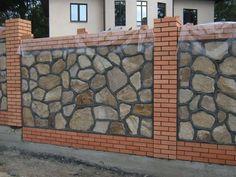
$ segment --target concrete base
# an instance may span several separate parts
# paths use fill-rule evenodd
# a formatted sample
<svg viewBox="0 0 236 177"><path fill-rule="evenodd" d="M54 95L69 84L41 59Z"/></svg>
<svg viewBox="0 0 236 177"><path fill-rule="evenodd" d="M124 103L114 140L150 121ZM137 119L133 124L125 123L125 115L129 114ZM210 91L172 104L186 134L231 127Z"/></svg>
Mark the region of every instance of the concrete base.
<svg viewBox="0 0 236 177"><path fill-rule="evenodd" d="M14 148L32 153L43 154L47 154L59 156L62 156L66 158L73 158L80 161L87 163L110 168L117 168L127 172L145 174L150 175L156 177L236 177L236 167L230 166L213 165L201 163L183 161L175 160L166 160L150 158L128 155L113 153L85 150L68 148L51 145L33 143L23 142L21 140L21 129L15 130L7 127L0 126L0 146L4 146L10 148L14 147Z"/></svg>

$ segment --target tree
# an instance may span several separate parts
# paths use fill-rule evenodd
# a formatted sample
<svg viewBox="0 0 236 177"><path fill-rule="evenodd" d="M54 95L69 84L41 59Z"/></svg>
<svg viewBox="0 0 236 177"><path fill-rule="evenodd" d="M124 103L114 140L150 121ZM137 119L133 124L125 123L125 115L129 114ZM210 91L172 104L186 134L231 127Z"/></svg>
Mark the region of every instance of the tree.
<svg viewBox="0 0 236 177"><path fill-rule="evenodd" d="M215 5L215 21L236 21L236 0L216 0Z"/></svg>
<svg viewBox="0 0 236 177"><path fill-rule="evenodd" d="M14 18L18 18L27 19L31 21L32 21L32 33L33 33L35 37L47 37L49 33L49 21L48 4L48 0L4 0L1 2L0 11L0 26L3 25L6 19Z"/></svg>

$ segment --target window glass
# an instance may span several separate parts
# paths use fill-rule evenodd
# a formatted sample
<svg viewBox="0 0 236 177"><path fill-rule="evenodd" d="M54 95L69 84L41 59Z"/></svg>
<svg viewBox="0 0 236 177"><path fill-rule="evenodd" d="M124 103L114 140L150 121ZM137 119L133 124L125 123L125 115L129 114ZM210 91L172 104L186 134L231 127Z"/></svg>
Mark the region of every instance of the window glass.
<svg viewBox="0 0 236 177"><path fill-rule="evenodd" d="M73 22L87 22L87 4L71 4L70 7L70 20Z"/></svg>
<svg viewBox="0 0 236 177"><path fill-rule="evenodd" d="M87 21L87 5L80 5L79 8L80 6L79 10L80 16L79 15L80 21Z"/></svg>
<svg viewBox="0 0 236 177"><path fill-rule="evenodd" d="M143 25L147 25L147 13L148 15L147 8L147 1L137 1L137 26Z"/></svg>
<svg viewBox="0 0 236 177"><path fill-rule="evenodd" d="M184 9L184 13L183 11L184 15L184 24L188 23L192 23L192 24L196 25L198 21L198 16L197 9Z"/></svg>
<svg viewBox="0 0 236 177"><path fill-rule="evenodd" d="M71 4L71 21L78 21L79 20L78 17L78 6L75 4Z"/></svg>
<svg viewBox="0 0 236 177"><path fill-rule="evenodd" d="M166 4L164 3L158 3L157 7L158 5L157 9L159 10L157 11L158 17L159 18L164 18L166 15Z"/></svg>
<svg viewBox="0 0 236 177"><path fill-rule="evenodd" d="M123 0L121 0L117 1L119 0L115 1L115 26L125 26L126 24L126 2Z"/></svg>

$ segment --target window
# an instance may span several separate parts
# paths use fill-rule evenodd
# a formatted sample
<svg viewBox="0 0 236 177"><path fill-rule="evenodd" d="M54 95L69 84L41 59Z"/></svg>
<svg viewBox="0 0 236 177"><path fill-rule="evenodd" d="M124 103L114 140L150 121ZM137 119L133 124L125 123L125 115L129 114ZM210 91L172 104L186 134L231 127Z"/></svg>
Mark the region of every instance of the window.
<svg viewBox="0 0 236 177"><path fill-rule="evenodd" d="M157 10L158 18L164 18L166 15L166 3L158 3L157 6Z"/></svg>
<svg viewBox="0 0 236 177"><path fill-rule="evenodd" d="M72 3L74 4L70 4L70 18L71 22L87 22L87 4L76 4Z"/></svg>
<svg viewBox="0 0 236 177"><path fill-rule="evenodd" d="M189 23L191 23L195 25L198 23L198 16L197 9L184 9L183 14L184 12L184 24Z"/></svg>
<svg viewBox="0 0 236 177"><path fill-rule="evenodd" d="M147 1L137 1L137 26L146 25L147 25Z"/></svg>
<svg viewBox="0 0 236 177"><path fill-rule="evenodd" d="M126 2L123 0L116 0L115 3L115 26L125 26L126 24Z"/></svg>

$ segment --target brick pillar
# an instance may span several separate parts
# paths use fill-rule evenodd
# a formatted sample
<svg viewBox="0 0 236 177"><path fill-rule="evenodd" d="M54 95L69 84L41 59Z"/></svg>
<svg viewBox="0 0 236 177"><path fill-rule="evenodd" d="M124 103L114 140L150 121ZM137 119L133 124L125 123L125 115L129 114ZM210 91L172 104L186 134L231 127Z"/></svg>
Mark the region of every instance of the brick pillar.
<svg viewBox="0 0 236 177"><path fill-rule="evenodd" d="M18 127L22 126L21 101L21 80L20 57L19 52L18 50L21 42L21 38L27 35L31 35L31 22L29 21L24 20L20 19L11 19L6 21L5 35L6 39L6 46L7 68L7 88L8 106L8 110L5 112L0 112L1 121L0 124L11 126L18 126Z"/></svg>
<svg viewBox="0 0 236 177"><path fill-rule="evenodd" d="M177 52L178 32L180 25L180 21L178 17L166 17L168 18L158 19L154 20L154 85L154 157L160 158L171 159L176 159L177 151L177 142L176 138L177 132Z"/></svg>

